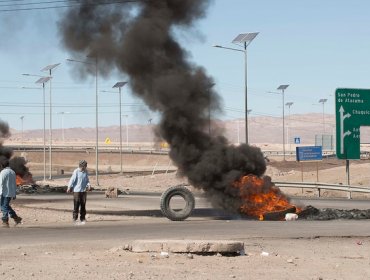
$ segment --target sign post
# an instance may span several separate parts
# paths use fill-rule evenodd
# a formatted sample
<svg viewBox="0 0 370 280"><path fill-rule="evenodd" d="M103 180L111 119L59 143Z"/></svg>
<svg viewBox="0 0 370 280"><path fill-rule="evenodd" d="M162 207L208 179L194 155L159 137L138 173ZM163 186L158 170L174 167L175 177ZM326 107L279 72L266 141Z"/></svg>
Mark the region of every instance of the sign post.
<svg viewBox="0 0 370 280"><path fill-rule="evenodd" d="M322 147L320 146L306 146L302 147L296 147L296 160L299 162L306 161L311 162L316 161L317 177L316 175L317 181L319 181L318 172L318 164L317 162L322 160ZM303 164L301 164L301 177L303 183ZM303 188L302 191L303 193Z"/></svg>

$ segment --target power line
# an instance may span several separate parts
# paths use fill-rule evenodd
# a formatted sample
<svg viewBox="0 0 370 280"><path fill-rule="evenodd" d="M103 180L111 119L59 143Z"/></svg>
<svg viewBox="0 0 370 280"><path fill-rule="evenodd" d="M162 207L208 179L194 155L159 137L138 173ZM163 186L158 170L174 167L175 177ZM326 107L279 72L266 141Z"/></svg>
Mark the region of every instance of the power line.
<svg viewBox="0 0 370 280"><path fill-rule="evenodd" d="M12 12L23 11L42 10L55 9L76 7L80 5L81 3L76 2L75 4L64 5L52 6L28 7L22 8L4 9L0 9L0 12ZM93 3L84 3L85 6L96 6L105 5L120 4L124 4L136 2L139 2L139 0L122 0L118 1L112 1ZM69 1L47 1L51 3L42 2L36 3L16 4L11 5L12 6L17 5L39 5L52 4L56 4L60 2L71 2ZM10 5L0 5L3 6L10 6Z"/></svg>
<svg viewBox="0 0 370 280"><path fill-rule="evenodd" d="M17 2L26 1L24 0L0 0L0 3L5 2Z"/></svg>
<svg viewBox="0 0 370 280"><path fill-rule="evenodd" d="M14 107L21 108L19 107L26 108L36 108L45 106L41 103L11 103L1 102L0 107ZM57 103L51 107L64 108L95 108L95 104L78 103L70 104L64 104ZM111 108L115 108L119 104L115 103L102 103L98 106L100 107ZM125 103L121 105L124 107L142 107L143 105L144 104L136 103Z"/></svg>
<svg viewBox="0 0 370 280"><path fill-rule="evenodd" d="M70 112L69 115L89 115L93 114L93 112ZM22 114L27 116L28 115L43 115L43 113L22 112ZM19 115L20 113L5 112L1 112L0 115ZM138 113L147 112L144 110L139 110L135 111L126 111L123 113ZM99 112L99 114L117 114L120 112L112 112L102 111L104 112ZM55 113L53 115L55 116L59 114Z"/></svg>
<svg viewBox="0 0 370 280"><path fill-rule="evenodd" d="M72 2L72 0L71 1L61 0L57 0L59 1L50 1L38 2L20 3L2 4L0 4L0 7L17 6L35 5L52 4L61 3ZM73 0L75 2L77 2L77 0ZM1 2L5 2L5 1L1 1ZM10 2L8 1L6 1L6 2Z"/></svg>

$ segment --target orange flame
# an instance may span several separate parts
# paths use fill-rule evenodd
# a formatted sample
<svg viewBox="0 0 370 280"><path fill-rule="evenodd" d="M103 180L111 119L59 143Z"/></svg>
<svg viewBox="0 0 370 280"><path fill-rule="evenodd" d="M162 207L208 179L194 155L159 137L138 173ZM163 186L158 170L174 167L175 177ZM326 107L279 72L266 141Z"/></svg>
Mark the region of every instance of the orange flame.
<svg viewBox="0 0 370 280"><path fill-rule="evenodd" d="M26 174L23 178L21 176L17 175L16 176L16 185L18 186L32 184L34 183L34 181L31 173Z"/></svg>
<svg viewBox="0 0 370 280"><path fill-rule="evenodd" d="M243 214L257 218L263 221L265 213L283 211L288 209L294 207L294 205L290 204L289 200L286 195L283 194L278 187L276 187L268 178L270 177L261 178L254 175L243 176L239 181L234 182L233 187L238 188L240 192L240 196L242 200L242 204L239 210ZM296 213L302 211L298 208L296 208Z"/></svg>
<svg viewBox="0 0 370 280"><path fill-rule="evenodd" d="M23 185L24 181L19 175L16 175L16 184L17 186L22 185Z"/></svg>

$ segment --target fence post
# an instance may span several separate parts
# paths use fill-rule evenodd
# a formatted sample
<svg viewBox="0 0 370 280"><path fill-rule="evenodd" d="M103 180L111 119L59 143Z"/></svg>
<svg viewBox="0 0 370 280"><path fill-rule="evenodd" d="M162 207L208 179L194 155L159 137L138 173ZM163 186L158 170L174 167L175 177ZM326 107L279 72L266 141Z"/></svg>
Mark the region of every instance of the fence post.
<svg viewBox="0 0 370 280"><path fill-rule="evenodd" d="M352 199L352 194L350 188L350 186L348 186L348 192L347 197L348 199Z"/></svg>
<svg viewBox="0 0 370 280"><path fill-rule="evenodd" d="M156 170L157 164L158 166L158 161L157 161L153 169L151 177L152 176L153 177Z"/></svg>
<svg viewBox="0 0 370 280"><path fill-rule="evenodd" d="M301 182L303 182L303 164L304 163L300 162L301 168ZM302 196L304 193L303 186L301 190Z"/></svg>
<svg viewBox="0 0 370 280"><path fill-rule="evenodd" d="M167 174L170 166L171 164L171 159L168 163L168 164L165 174Z"/></svg>

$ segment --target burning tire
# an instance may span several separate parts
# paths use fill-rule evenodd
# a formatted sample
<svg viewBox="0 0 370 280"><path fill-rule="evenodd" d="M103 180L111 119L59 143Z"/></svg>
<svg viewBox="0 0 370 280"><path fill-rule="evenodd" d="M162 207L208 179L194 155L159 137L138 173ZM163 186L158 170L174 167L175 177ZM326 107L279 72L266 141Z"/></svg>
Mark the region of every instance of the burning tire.
<svg viewBox="0 0 370 280"><path fill-rule="evenodd" d="M168 189L162 194L160 202L160 207L162 212L164 216L173 221L180 221L184 220L189 217L191 213L195 206L195 202L194 195L190 191L190 190L183 186L175 186ZM185 205L182 209L174 208L170 205L171 200L176 197L181 197L185 201Z"/></svg>

